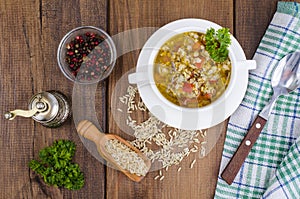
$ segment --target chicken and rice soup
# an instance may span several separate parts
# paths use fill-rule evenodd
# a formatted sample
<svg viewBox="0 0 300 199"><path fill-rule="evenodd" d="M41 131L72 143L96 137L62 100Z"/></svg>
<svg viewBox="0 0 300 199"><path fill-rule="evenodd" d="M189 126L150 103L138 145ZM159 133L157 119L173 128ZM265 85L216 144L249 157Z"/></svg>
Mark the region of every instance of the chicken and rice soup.
<svg viewBox="0 0 300 199"><path fill-rule="evenodd" d="M187 32L176 35L163 44L155 58L154 65L154 79L158 89L164 97L173 103L181 107L196 108L206 106L214 101L222 95L229 83L231 70L231 62L229 56L224 62L218 63L211 59L208 53L205 49L205 34L197 32Z"/></svg>

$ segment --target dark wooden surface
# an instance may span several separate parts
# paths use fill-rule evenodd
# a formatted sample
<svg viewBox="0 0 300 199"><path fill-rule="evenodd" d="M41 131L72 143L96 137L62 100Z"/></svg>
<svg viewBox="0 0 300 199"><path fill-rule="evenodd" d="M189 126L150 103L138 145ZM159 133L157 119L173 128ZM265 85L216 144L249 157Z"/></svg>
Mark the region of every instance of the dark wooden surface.
<svg viewBox="0 0 300 199"><path fill-rule="evenodd" d="M57 65L56 58L56 51L61 38L70 30L81 25L91 25L103 28L113 35L130 29L146 27L159 27L176 19L192 17L207 19L229 28L236 37L244 49L248 60L252 57L276 9L277 1L273 0L200 0L188 0L184 1L168 0L161 1L115 0L111 1L101 0L60 1L56 0L2 0L0 4L0 33L1 39L0 56L0 91L1 95L0 106L1 114L8 110L19 108L26 109L29 98L34 94L41 91L53 89L60 90L71 98L72 94L73 84L63 76ZM0 123L0 172L1 176L0 189L0 198L130 198L213 198L226 130L226 122L207 130L213 134L221 131L221 136L216 145L205 159L198 160L193 169L188 169L192 159L185 159L181 165L183 169L179 175L175 168L170 168L163 181L154 181L157 172L150 172L143 181L139 183L132 182L121 173L101 164L87 151L77 135L72 118L63 126L56 129L48 129L28 118L18 118L13 121L7 121L1 116ZM84 188L78 191L72 191L46 186L28 167L28 162L32 159L37 157L39 150L51 144L56 139L71 139L78 145L75 160L81 167L84 173L86 181ZM117 81L122 75L135 66L139 54L138 50L126 54L119 58L115 68L108 80L98 86L95 104L99 121L105 131L121 134L111 115L110 106L111 94Z"/></svg>

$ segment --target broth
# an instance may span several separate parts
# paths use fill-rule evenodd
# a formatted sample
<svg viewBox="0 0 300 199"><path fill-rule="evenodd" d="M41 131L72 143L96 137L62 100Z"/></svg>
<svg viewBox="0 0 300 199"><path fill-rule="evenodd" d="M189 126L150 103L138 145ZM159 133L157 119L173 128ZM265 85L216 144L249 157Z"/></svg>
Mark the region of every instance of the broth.
<svg viewBox="0 0 300 199"><path fill-rule="evenodd" d="M211 59L208 53L205 49L205 34L197 32L187 32L176 35L163 44L155 58L154 65L154 77L155 83L158 89L163 96L170 101L175 104L182 107L195 108L202 107L208 105L217 99L223 94L229 83L231 70L231 62L229 58L221 63L217 63Z"/></svg>

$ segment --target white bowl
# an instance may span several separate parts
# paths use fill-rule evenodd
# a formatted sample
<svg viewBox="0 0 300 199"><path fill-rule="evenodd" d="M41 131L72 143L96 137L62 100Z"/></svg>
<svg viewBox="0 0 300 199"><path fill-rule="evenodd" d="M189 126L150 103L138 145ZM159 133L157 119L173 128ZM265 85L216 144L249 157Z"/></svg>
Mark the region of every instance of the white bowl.
<svg viewBox="0 0 300 199"><path fill-rule="evenodd" d="M232 63L230 82L224 93L215 101L206 106L198 108L186 108L178 106L167 100L159 91L155 84L153 76L153 70L154 60L161 46L173 36L183 32L194 31L204 33L210 28L219 29L223 27L209 21L200 19L194 19L183 19L172 22L158 29L148 40L145 44L139 56L136 68L136 73L131 74L128 76L130 84L137 84L140 95L144 103L151 113L161 121L176 128L188 130L195 130L209 128L220 123L228 118L237 108L241 102L246 92L248 81L248 73L250 69L256 69L256 62L253 60L246 60L245 54L237 40L231 35L231 44L229 47L229 56Z"/></svg>

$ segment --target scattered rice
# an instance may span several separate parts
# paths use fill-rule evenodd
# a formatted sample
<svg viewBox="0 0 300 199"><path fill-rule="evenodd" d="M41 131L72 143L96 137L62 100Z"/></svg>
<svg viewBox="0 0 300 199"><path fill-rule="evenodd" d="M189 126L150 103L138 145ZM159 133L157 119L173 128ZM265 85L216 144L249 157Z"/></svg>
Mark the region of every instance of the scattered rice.
<svg viewBox="0 0 300 199"><path fill-rule="evenodd" d="M161 122L148 111L145 105L142 101L140 97L136 97L138 93L137 87L129 86L127 90L127 94L119 98L121 102L127 106L127 111L128 115L126 120L126 124L131 127L134 132L135 140L131 141L131 144L137 148L142 152L150 159L152 163L156 162L161 164L161 168L167 171L169 167L173 165L177 165L186 157L192 152L193 153L198 152L200 147L200 156L205 156L205 147L202 146L203 142L201 140L206 137L206 130L191 131L173 128ZM144 122L138 123L130 117L130 113L137 110L149 113L149 117ZM160 170L158 175L153 179L157 180L159 178L161 181L164 177L162 174L162 170ZM154 144L158 146L158 150L153 150L148 146ZM195 159L190 166L192 168L196 161ZM201 144L201 147L196 146L196 144ZM181 167L179 167L177 171L181 171ZM204 145L208 142L204 141Z"/></svg>
<svg viewBox="0 0 300 199"><path fill-rule="evenodd" d="M155 177L154 176L154 180L156 180L162 176L158 175Z"/></svg>
<svg viewBox="0 0 300 199"><path fill-rule="evenodd" d="M190 166L190 168L194 168L193 167L196 162L196 159L194 159Z"/></svg>
<svg viewBox="0 0 300 199"><path fill-rule="evenodd" d="M201 146L200 154L200 158L205 157L206 151L205 147L203 146Z"/></svg>
<svg viewBox="0 0 300 199"><path fill-rule="evenodd" d="M160 180L160 181L164 179L164 176L161 176L159 180Z"/></svg>
<svg viewBox="0 0 300 199"><path fill-rule="evenodd" d="M200 143L199 139L197 138L196 137L193 141L196 143Z"/></svg>

